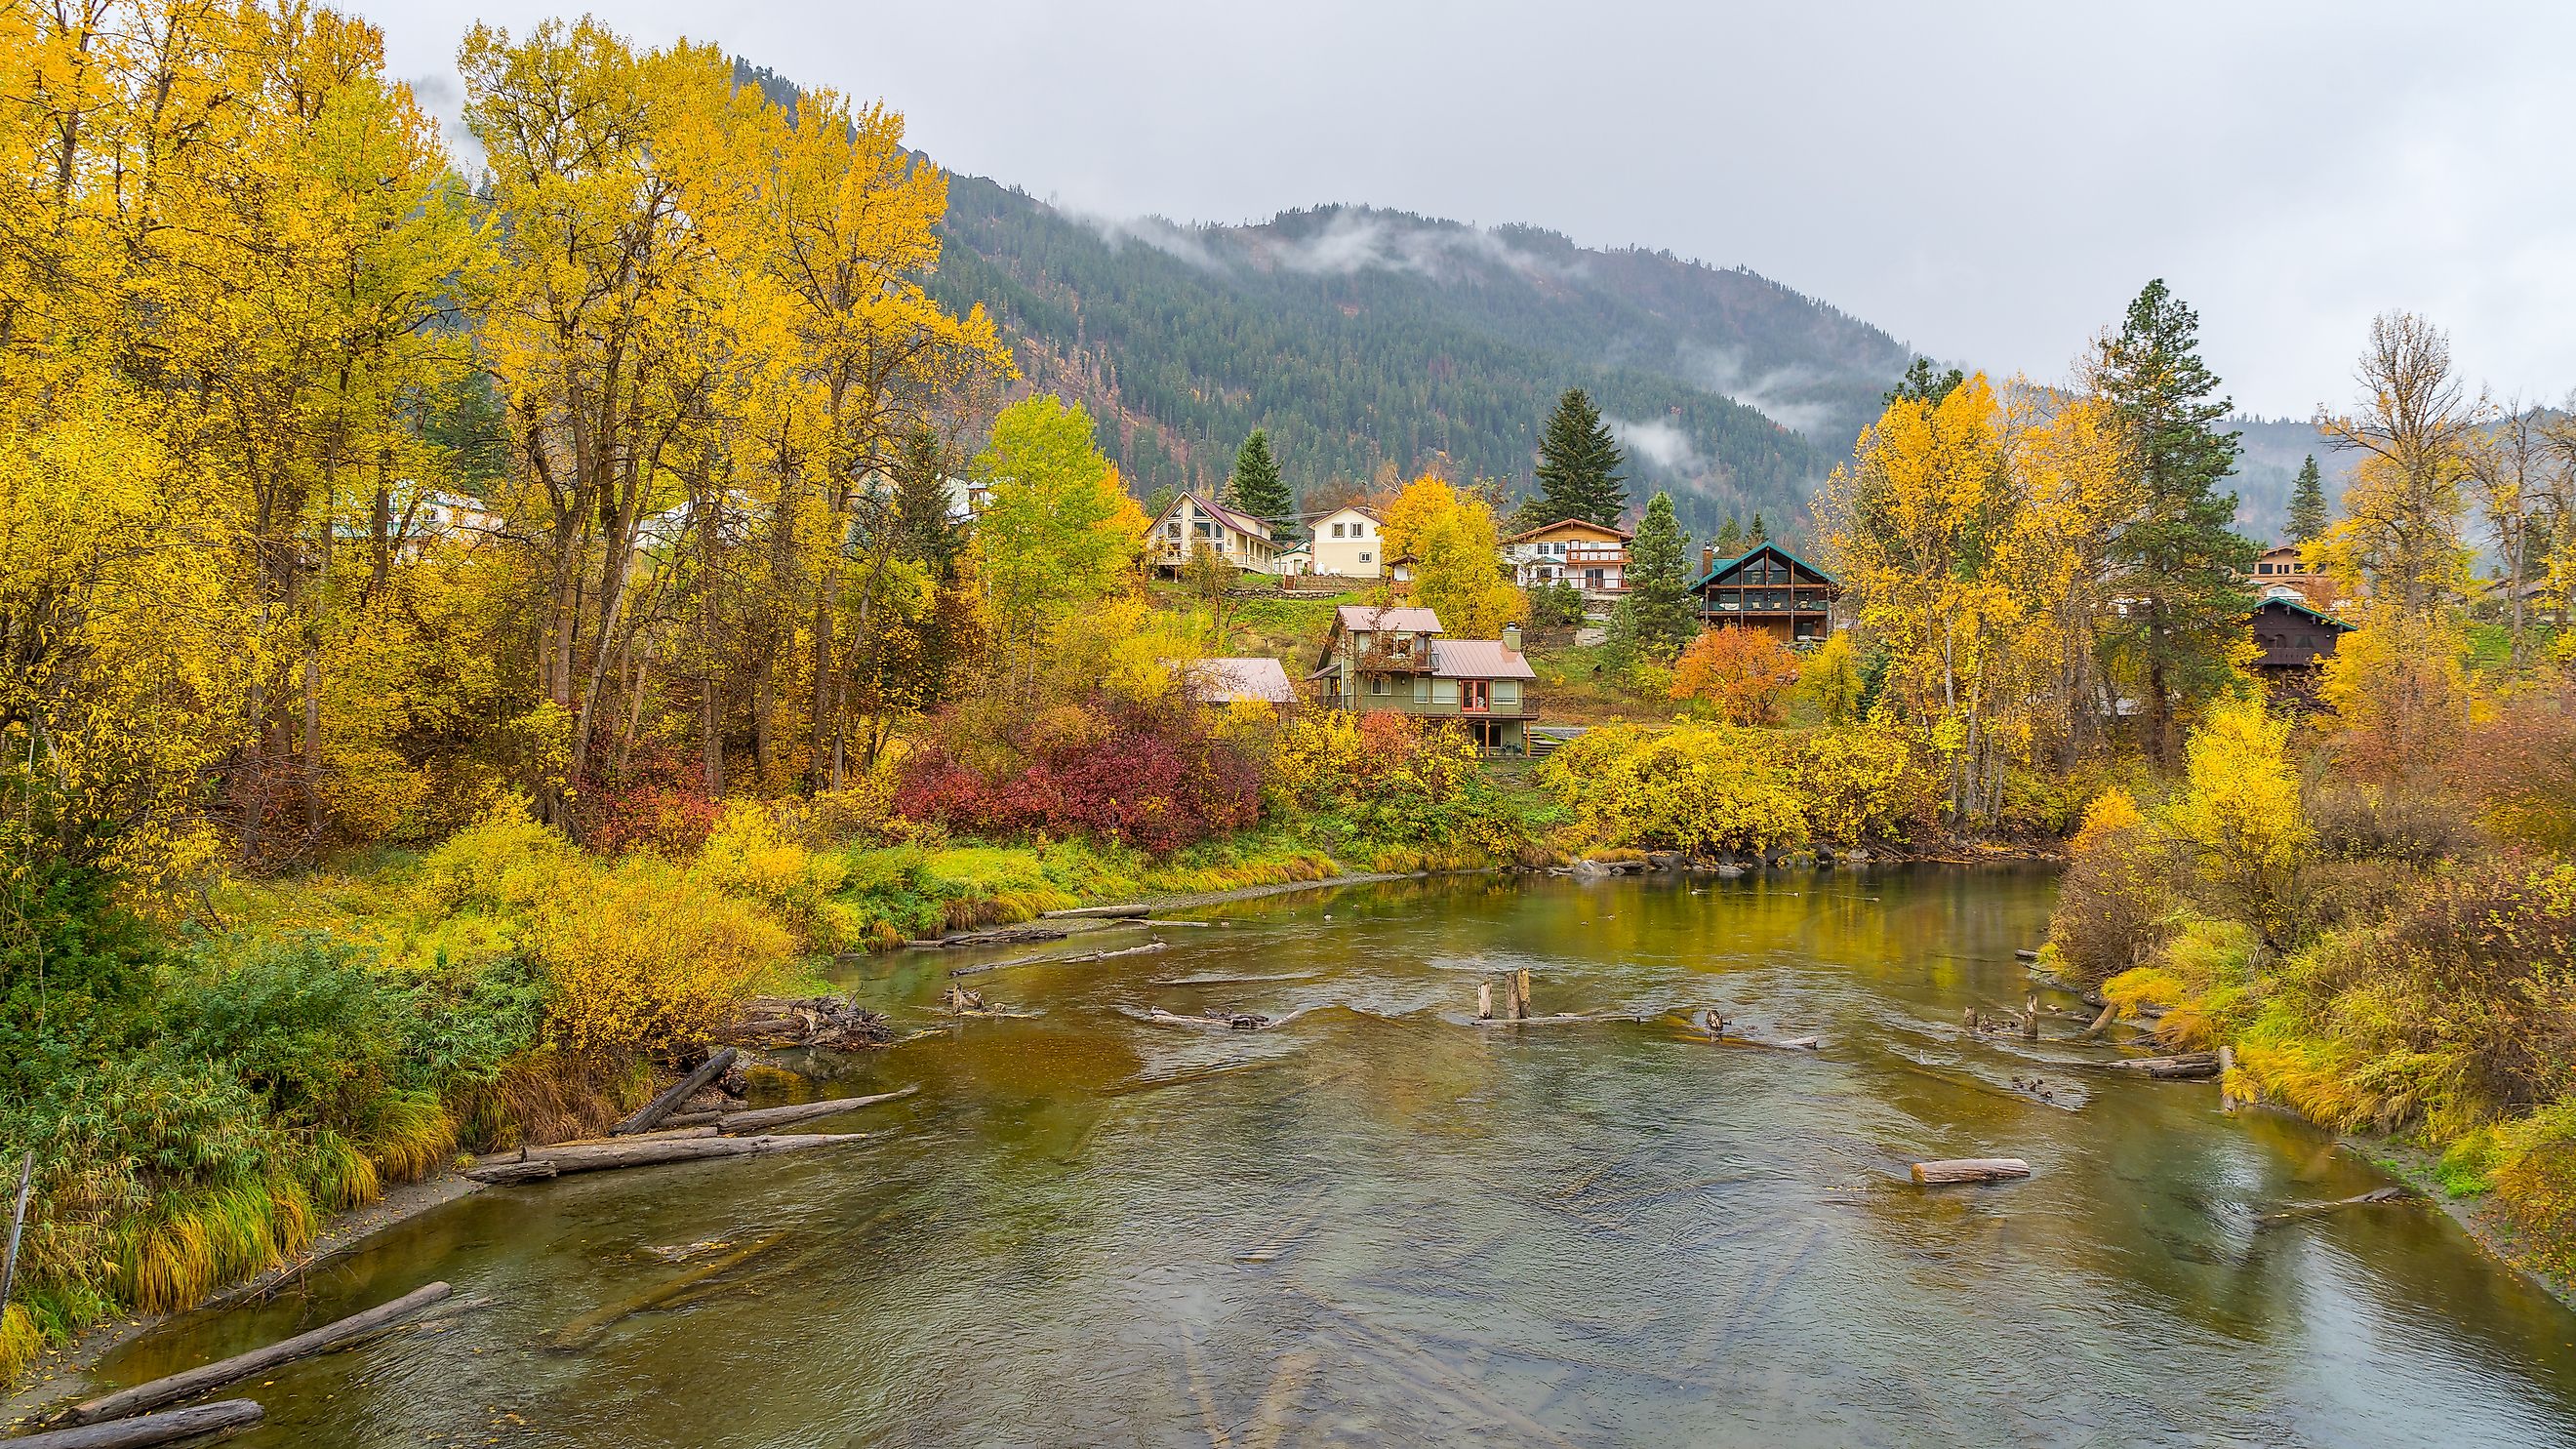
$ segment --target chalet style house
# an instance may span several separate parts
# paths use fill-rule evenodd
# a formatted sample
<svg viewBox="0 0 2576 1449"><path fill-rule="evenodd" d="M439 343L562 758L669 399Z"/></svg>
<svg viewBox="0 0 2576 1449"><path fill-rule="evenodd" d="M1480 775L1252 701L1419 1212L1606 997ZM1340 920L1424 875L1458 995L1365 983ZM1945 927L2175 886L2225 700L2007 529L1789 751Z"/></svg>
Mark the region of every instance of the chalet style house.
<svg viewBox="0 0 2576 1449"><path fill-rule="evenodd" d="M2258 676L2268 681L2299 686L2312 677L2322 661L2335 653L2339 636L2355 626L2315 608L2294 595L2263 597L2251 612L2248 623L2260 652L2252 665Z"/></svg>
<svg viewBox="0 0 2576 1449"><path fill-rule="evenodd" d="M1348 605L1340 607L1309 682L1319 684L1326 704L1356 713L1388 711L1463 722L1484 751L1518 755L1528 753L1528 727L1538 714L1528 684L1536 675L1522 653L1518 626L1506 626L1500 640L1449 640L1433 610L1395 605Z"/></svg>
<svg viewBox="0 0 2576 1449"><path fill-rule="evenodd" d="M1353 504L1335 510L1313 521L1311 538L1307 546L1313 557L1313 573L1347 578L1374 579L1383 575L1386 561L1383 554L1382 519L1374 510Z"/></svg>
<svg viewBox="0 0 2576 1449"><path fill-rule="evenodd" d="M1829 635L1831 610L1841 591L1838 581L1779 546L1766 542L1733 559L1720 561L1704 553L1704 575L1689 587L1698 599L1701 620L1707 626L1759 628L1790 644L1822 643Z"/></svg>
<svg viewBox="0 0 2576 1449"><path fill-rule="evenodd" d="M1147 560L1158 573L1178 574L1198 543L1205 542L1218 556L1247 571L1269 574L1278 572L1277 560L1284 548L1272 538L1271 526L1265 521L1208 500L1194 492L1184 491L1155 519L1147 534Z"/></svg>
<svg viewBox="0 0 2576 1449"><path fill-rule="evenodd" d="M1525 588L1571 582L1589 598L1614 598L1623 593L1630 531L1577 519L1566 519L1504 539L1501 552L1516 584Z"/></svg>
<svg viewBox="0 0 2576 1449"><path fill-rule="evenodd" d="M2332 577L2311 570L2304 561L2298 545L2284 544L2264 550L2246 581L2261 599L2294 597L2314 609L2330 609L2338 603L2338 593Z"/></svg>

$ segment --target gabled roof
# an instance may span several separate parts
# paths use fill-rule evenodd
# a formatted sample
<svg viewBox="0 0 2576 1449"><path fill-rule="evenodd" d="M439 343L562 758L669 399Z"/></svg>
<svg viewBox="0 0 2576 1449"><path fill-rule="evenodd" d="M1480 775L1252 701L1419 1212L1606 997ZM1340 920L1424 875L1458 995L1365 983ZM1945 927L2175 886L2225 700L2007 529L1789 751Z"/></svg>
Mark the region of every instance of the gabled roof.
<svg viewBox="0 0 2576 1449"><path fill-rule="evenodd" d="M1716 563L1701 577L1688 586L1692 592L1706 586L1760 554L1768 553L1838 588L1838 581L1832 575L1776 544L1765 541L1730 560Z"/></svg>
<svg viewBox="0 0 2576 1449"><path fill-rule="evenodd" d="M1426 634L1439 634L1444 630L1434 611L1428 608L1407 606L1342 605L1336 609L1336 624L1341 629Z"/></svg>
<svg viewBox="0 0 2576 1449"><path fill-rule="evenodd" d="M1379 511L1372 507L1362 504L1346 504L1313 517L1313 522L1321 523L1343 513L1355 513L1371 521L1382 523L1383 519Z"/></svg>
<svg viewBox="0 0 2576 1449"><path fill-rule="evenodd" d="M2357 627L2348 621L2320 611L2300 601L2285 597L2275 596L2264 599L2255 606L2253 612L2258 613L2275 606L2336 630L2349 631Z"/></svg>
<svg viewBox="0 0 2576 1449"><path fill-rule="evenodd" d="M1295 703L1297 697L1282 663L1273 657L1217 657L1176 662L1194 699L1208 703L1224 703L1239 700L1250 700L1272 703Z"/></svg>
<svg viewBox="0 0 2576 1449"><path fill-rule="evenodd" d="M1191 490L1182 490L1152 522L1156 528L1184 501L1190 501L1235 531L1266 540L1270 539L1270 526L1267 522L1224 505L1213 502Z"/></svg>
<svg viewBox="0 0 2576 1449"><path fill-rule="evenodd" d="M1521 651L1508 648L1500 641L1434 639L1431 643L1433 676L1447 678L1492 679L1501 678L1535 679L1534 671Z"/></svg>
<svg viewBox="0 0 2576 1449"><path fill-rule="evenodd" d="M1623 541L1633 539L1633 532L1613 525L1603 525L1585 519L1565 518L1512 536L1501 541L1507 545L1528 541L1564 528L1588 529L1612 535Z"/></svg>

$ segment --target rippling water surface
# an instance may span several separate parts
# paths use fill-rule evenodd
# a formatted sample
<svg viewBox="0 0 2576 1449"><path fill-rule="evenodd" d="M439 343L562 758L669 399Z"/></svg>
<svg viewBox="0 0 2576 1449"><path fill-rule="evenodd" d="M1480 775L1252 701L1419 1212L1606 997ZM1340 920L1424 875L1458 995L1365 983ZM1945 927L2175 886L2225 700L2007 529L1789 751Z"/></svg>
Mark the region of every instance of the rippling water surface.
<svg viewBox="0 0 2576 1449"><path fill-rule="evenodd" d="M2323 1134L2265 1115L2220 1116L2211 1083L2104 1082L2081 1049L1963 1042L1962 1009L2019 1009L2024 978L2010 951L2041 938L2054 887L2046 875L1921 869L1730 882L1445 880L1288 898L1199 913L1222 926L1102 931L1065 952L1167 939L1168 951L977 977L990 1000L1044 1013L835 1063L826 1083L763 1083L778 1100L921 1084L920 1096L824 1127L888 1129L881 1141L806 1155L603 1174L480 1194L413 1220L317 1275L310 1298L198 1319L139 1343L108 1369L130 1379L234 1351L441 1276L492 1302L437 1328L291 1367L248 1389L270 1416L242 1445L546 1444L580 1446L1528 1444L2550 1444L2576 1441L2576 1318L2487 1258L2436 1210L2401 1205L2258 1230L2261 1214L2379 1185ZM1526 966L1542 1013L1720 1008L1750 1036L1822 1035L1815 1055L1692 1043L1667 1021L1476 1027L1476 983ZM738 1268L569 1352L546 1344L566 1323L685 1271L654 1250L785 1237ZM949 966L1036 954L1027 945L978 957L908 953L855 968L852 984L907 1022L923 1022ZM2024 1156L2030 1181L1926 1192L1903 1181L1915 1158ZM1280 1029L1250 1035L1145 1020L1153 1011L1306 1013Z"/></svg>

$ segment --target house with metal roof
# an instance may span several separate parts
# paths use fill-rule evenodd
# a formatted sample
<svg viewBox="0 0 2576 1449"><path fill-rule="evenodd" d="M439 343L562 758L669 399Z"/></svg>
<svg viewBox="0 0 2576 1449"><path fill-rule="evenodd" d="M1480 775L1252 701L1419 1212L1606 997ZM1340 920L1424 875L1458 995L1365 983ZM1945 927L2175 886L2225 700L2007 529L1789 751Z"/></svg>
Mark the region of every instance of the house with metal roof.
<svg viewBox="0 0 2576 1449"><path fill-rule="evenodd" d="M1395 712L1460 722L1487 753L1527 754L1529 726L1539 715L1530 687L1536 675L1522 651L1519 627L1506 625L1499 640L1448 640L1434 610L1389 604L1340 606L1309 680L1332 706L1356 713Z"/></svg>
<svg viewBox="0 0 2576 1449"><path fill-rule="evenodd" d="M1732 559L1720 561L1704 554L1702 576L1690 585L1704 626L1757 628L1772 633L1786 643L1821 643L1832 628L1832 610L1842 591L1838 580L1777 544L1764 542Z"/></svg>
<svg viewBox="0 0 2576 1449"><path fill-rule="evenodd" d="M2260 652L2251 665L2265 679L2294 683L2314 673L2335 652L2340 635L2356 627L2346 621L2312 607L2301 598L2287 593L2261 599L2250 612L2248 624Z"/></svg>
<svg viewBox="0 0 2576 1449"><path fill-rule="evenodd" d="M1172 661L1172 666L1191 697L1201 703L1222 705L1237 702L1255 702L1281 706L1297 703L1297 693L1281 661L1267 657L1216 657Z"/></svg>

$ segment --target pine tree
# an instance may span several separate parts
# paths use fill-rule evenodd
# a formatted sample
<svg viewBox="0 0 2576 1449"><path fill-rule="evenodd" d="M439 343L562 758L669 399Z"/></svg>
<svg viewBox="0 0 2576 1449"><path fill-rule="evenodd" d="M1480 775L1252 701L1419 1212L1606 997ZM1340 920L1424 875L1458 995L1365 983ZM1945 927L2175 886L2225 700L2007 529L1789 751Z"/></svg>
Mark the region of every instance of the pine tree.
<svg viewBox="0 0 2576 1449"><path fill-rule="evenodd" d="M1574 518L1614 527L1627 506L1621 467L1624 460L1600 414L1582 388L1567 389L1546 424L1540 444L1536 475L1549 521Z"/></svg>
<svg viewBox="0 0 2576 1449"><path fill-rule="evenodd" d="M1227 492L1235 508L1272 524L1275 535L1283 536L1293 529L1297 512L1296 500L1285 483L1271 453L1266 431L1255 429L1240 446Z"/></svg>
<svg viewBox="0 0 2576 1449"><path fill-rule="evenodd" d="M1626 590L1617 607L1616 632L1623 645L1660 662L1670 660L1699 630L1688 588L1686 540L1678 525L1670 495L1658 491L1650 500L1629 547L1629 560L1625 572Z"/></svg>
<svg viewBox="0 0 2576 1449"><path fill-rule="evenodd" d="M1754 513L1746 534L1746 547L1752 547L1768 542L1767 528L1758 508Z"/></svg>
<svg viewBox="0 0 2576 1449"><path fill-rule="evenodd" d="M2130 305L2121 332L2104 347L2095 387L2116 412L2137 486L2136 510L2113 530L2108 549L2113 594L2130 604L2110 625L2104 646L2142 704L2147 748L2169 764L2175 748L2175 722L2226 687L2232 679L2227 650L2243 636L2251 600L2241 581L2252 566L2256 545L2230 530L2238 499L2217 489L2237 463L2239 434L2215 429L2232 407L2197 351L2197 315L2156 279Z"/></svg>
<svg viewBox="0 0 2576 1449"><path fill-rule="evenodd" d="M1955 367L1936 375L1929 357L1916 356L1893 390L1883 395L1883 401L1890 406L1901 400L1937 404L1966 381L1962 371Z"/></svg>
<svg viewBox="0 0 2576 1449"><path fill-rule="evenodd" d="M1731 513L1710 541L1715 561L1722 563L1739 556L1746 548L1743 528Z"/></svg>
<svg viewBox="0 0 2576 1449"><path fill-rule="evenodd" d="M2306 457L2296 477L2287 517L2287 535L2290 542L2300 544L2310 543L2323 536L2329 525L2329 513L2317 459L2311 454Z"/></svg>

